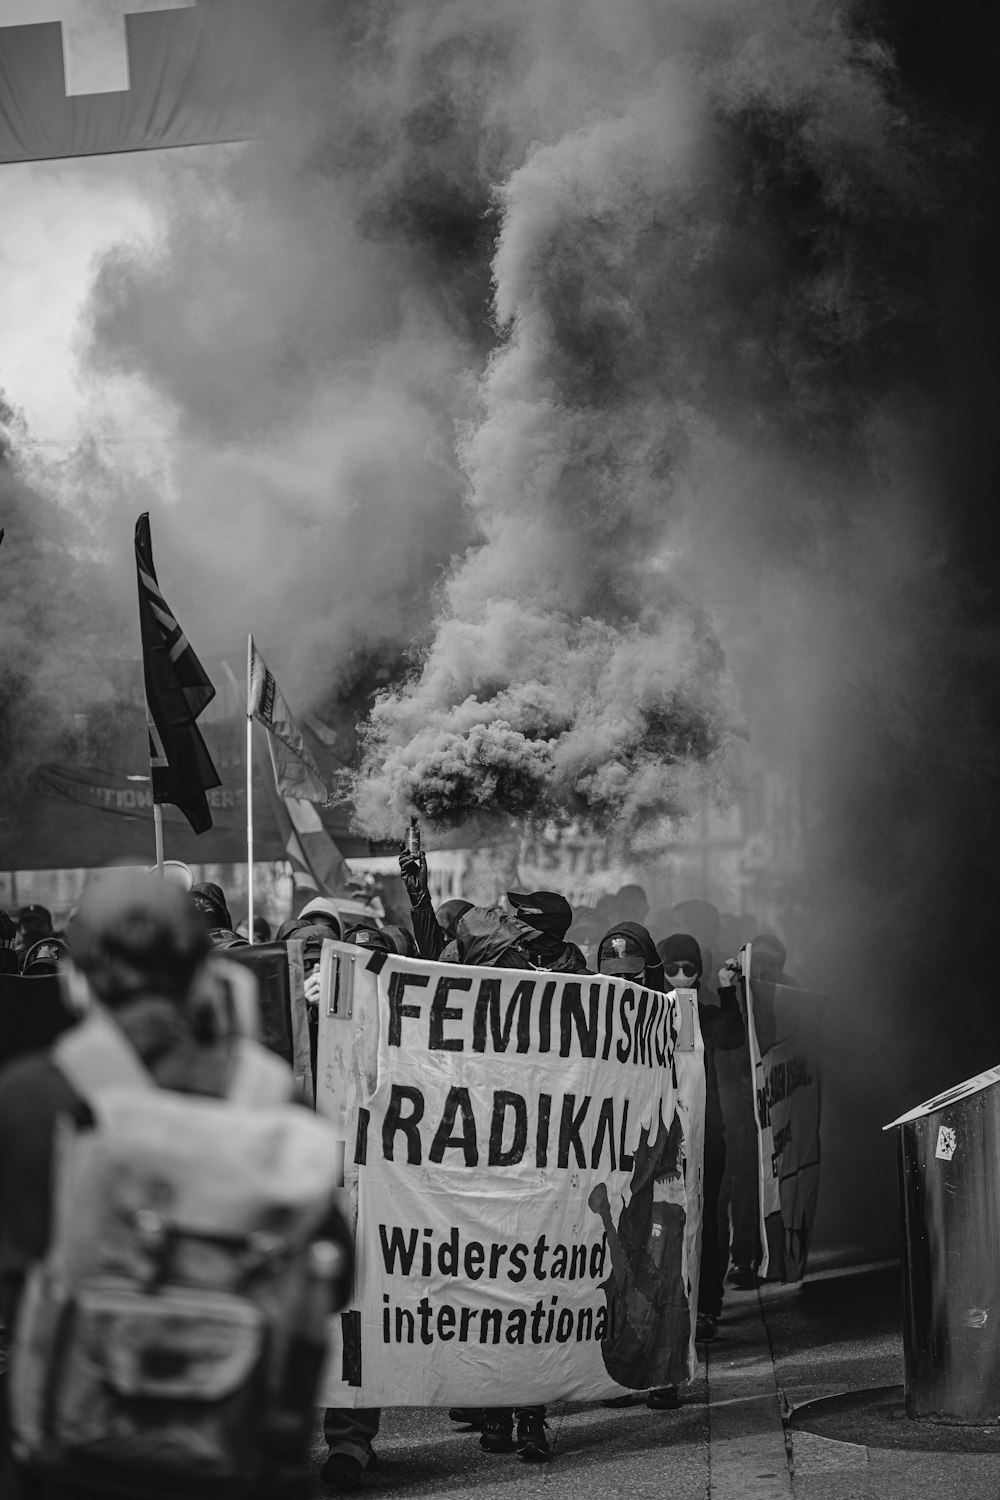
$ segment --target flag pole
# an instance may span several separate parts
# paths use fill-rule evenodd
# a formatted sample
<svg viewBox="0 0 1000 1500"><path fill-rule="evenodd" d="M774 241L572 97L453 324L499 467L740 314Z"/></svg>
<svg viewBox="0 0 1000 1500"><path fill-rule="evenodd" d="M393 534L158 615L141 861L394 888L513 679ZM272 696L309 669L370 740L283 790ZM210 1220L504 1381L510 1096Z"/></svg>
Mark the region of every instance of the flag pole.
<svg viewBox="0 0 1000 1500"><path fill-rule="evenodd" d="M247 846L248 910L248 942L253 945L254 939L253 816L252 787L252 670L253 645L252 635L248 635L247 670L246 770Z"/></svg>
<svg viewBox="0 0 1000 1500"><path fill-rule="evenodd" d="M153 809L157 874L162 879L164 875L164 850L162 806L155 802Z"/></svg>

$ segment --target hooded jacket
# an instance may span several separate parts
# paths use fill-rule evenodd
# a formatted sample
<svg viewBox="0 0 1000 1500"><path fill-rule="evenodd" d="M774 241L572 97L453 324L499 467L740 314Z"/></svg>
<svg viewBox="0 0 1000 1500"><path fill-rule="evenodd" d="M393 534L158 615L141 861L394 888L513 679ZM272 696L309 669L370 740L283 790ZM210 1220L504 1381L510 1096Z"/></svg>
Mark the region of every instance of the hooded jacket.
<svg viewBox="0 0 1000 1500"><path fill-rule="evenodd" d="M532 932L525 924L494 909L471 907L454 924L455 937L441 953L439 961L487 967L522 969L533 967L528 955L527 942Z"/></svg>
<svg viewBox="0 0 1000 1500"><path fill-rule="evenodd" d="M734 991L720 991L720 1008L698 1002L699 1020L703 1040L706 1087L705 1142L707 1151L724 1151L725 1132L719 1092L716 1050L737 1050L745 1040L744 1026ZM674 934L655 945L662 962L685 961L696 963L701 971L702 959L700 946L690 934ZM699 989L701 977L700 973L691 987Z"/></svg>
<svg viewBox="0 0 1000 1500"><path fill-rule="evenodd" d="M455 937L440 954L440 962L518 969L540 969L550 972L587 973L586 961L577 946L540 932L518 919L492 908L471 907L455 923Z"/></svg>
<svg viewBox="0 0 1000 1500"><path fill-rule="evenodd" d="M632 938L642 950L645 962L643 984L646 988L665 993L666 987L663 965L656 947L648 930L642 924L627 920L618 923L605 933L598 946L598 958L605 943L617 935L626 935Z"/></svg>

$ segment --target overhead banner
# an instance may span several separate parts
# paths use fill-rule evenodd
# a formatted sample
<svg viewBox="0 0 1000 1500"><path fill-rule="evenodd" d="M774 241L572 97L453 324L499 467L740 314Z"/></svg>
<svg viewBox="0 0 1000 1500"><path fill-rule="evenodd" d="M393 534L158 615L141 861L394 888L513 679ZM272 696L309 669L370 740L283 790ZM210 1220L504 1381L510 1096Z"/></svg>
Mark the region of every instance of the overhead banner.
<svg viewBox="0 0 1000 1500"><path fill-rule="evenodd" d="M247 139L259 132L261 84L267 50L267 6L249 0L39 0L0 0L0 163Z"/></svg>
<svg viewBox="0 0 1000 1500"><path fill-rule="evenodd" d="M750 1064L754 1073L754 1108L757 1125L762 1259L758 1269L760 1277L788 1282L803 1280L818 1200L821 1162L820 1135L821 1099L820 1030L827 994L753 980L746 982Z"/></svg>
<svg viewBox="0 0 1000 1500"><path fill-rule="evenodd" d="M693 1334L700 1244L705 1085L702 1044L693 992L654 993L614 979L437 964L327 943L323 959L316 1107L340 1125L346 1148L345 1180L357 1221L357 1273L353 1305L335 1320L324 1400L329 1406L534 1404L561 1399L593 1399L682 1381L696 1369Z"/></svg>

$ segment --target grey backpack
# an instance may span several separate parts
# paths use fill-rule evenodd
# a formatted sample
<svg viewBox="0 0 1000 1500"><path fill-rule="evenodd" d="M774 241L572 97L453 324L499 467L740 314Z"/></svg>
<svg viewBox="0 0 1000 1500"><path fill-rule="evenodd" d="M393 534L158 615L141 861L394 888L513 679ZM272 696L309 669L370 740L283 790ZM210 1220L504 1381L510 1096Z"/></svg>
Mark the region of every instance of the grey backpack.
<svg viewBox="0 0 1000 1500"><path fill-rule="evenodd" d="M160 1090L112 1018L98 1011L58 1041L52 1059L93 1110L94 1128L77 1130L68 1119L57 1127L51 1248L27 1279L11 1350L9 1381L14 1452L35 1473L104 1495L224 1497L262 1493L299 1459L307 1435L333 1296L317 1304L311 1259L337 1197L337 1139L329 1124L292 1102L293 1079L288 1065L248 1039L238 1039L230 1089L224 1099ZM301 1337L305 1315L314 1352L313 1377L303 1382ZM350 1264L343 1245L341 1272Z"/></svg>

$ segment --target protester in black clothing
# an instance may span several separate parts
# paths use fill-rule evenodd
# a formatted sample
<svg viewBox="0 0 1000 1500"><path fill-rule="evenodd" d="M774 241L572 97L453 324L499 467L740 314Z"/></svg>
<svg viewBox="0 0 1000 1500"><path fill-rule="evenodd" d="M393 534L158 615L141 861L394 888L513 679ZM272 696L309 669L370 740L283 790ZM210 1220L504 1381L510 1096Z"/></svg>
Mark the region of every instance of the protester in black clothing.
<svg viewBox="0 0 1000 1500"><path fill-rule="evenodd" d="M412 853L404 842L400 847L399 863L400 875L410 901L413 934L418 956L436 961L454 936L454 924L466 912L472 909L472 903L456 898L443 902L436 915L431 901L427 875L427 862L425 853Z"/></svg>
<svg viewBox="0 0 1000 1500"><path fill-rule="evenodd" d="M271 927L267 920L259 915L255 915L253 923L253 943L258 944L265 944L271 942ZM249 943L250 935L248 918L243 918L237 925L235 930L238 936L245 938Z"/></svg>
<svg viewBox="0 0 1000 1500"><path fill-rule="evenodd" d="M620 887L615 894L615 901L620 921L633 921L641 925L647 918L649 911L649 900L643 887L635 883L630 883Z"/></svg>
<svg viewBox="0 0 1000 1500"><path fill-rule="evenodd" d="M441 904L436 913L436 922L447 943L455 937L455 930L457 922L468 912L473 909L473 904L461 898L451 898ZM421 956L429 956L422 953Z"/></svg>
<svg viewBox="0 0 1000 1500"><path fill-rule="evenodd" d="M337 940L341 940L343 925L336 903L330 897L316 896L305 903L299 914L299 920L307 919L314 925L329 928L329 936Z"/></svg>
<svg viewBox="0 0 1000 1500"><path fill-rule="evenodd" d="M395 951L394 944L388 935L372 923L362 920L347 926L344 931L343 941L348 944L389 952Z"/></svg>
<svg viewBox="0 0 1000 1500"><path fill-rule="evenodd" d="M15 940L15 949L21 955L41 939L52 936L54 931L51 914L49 910L38 904L29 904L20 909L17 919L17 932Z"/></svg>
<svg viewBox="0 0 1000 1500"><path fill-rule="evenodd" d="M724 1268L718 1232L718 1202L726 1164L726 1137L719 1092L716 1055L719 1050L732 1051L741 1047L745 1039L745 1029L735 995L729 992L720 996L720 1006L699 1004L699 1019L703 1040L706 1083L702 1240L696 1337L702 1341L714 1339L722 1309ZM657 945L669 987L700 989L702 980L702 956L699 943L689 934L674 934Z"/></svg>
<svg viewBox="0 0 1000 1500"><path fill-rule="evenodd" d="M392 948L400 957L419 957L413 935L405 927L394 924L386 924L381 930L389 940Z"/></svg>
<svg viewBox="0 0 1000 1500"><path fill-rule="evenodd" d="M539 892L530 898L536 905L526 908L515 906L516 916L495 908L468 907L453 923L453 938L438 955L440 962L518 969L541 969L551 972L590 973L584 956L576 945L562 940L571 918L571 909L563 897L551 892ZM551 917L551 931L542 930L536 923ZM512 903L530 899L509 892Z"/></svg>
<svg viewBox="0 0 1000 1500"><path fill-rule="evenodd" d="M23 953L21 961L21 975L29 978L58 974L61 960L67 951L65 940L53 935L35 942Z"/></svg>
<svg viewBox="0 0 1000 1500"><path fill-rule="evenodd" d="M225 948L247 944L246 940L236 933L225 895L221 887L214 883L206 882L193 885L189 896L205 920L213 948Z"/></svg>
<svg viewBox="0 0 1000 1500"><path fill-rule="evenodd" d="M585 958L577 946L564 940L573 920L572 908L564 896L550 891L537 891L530 893L507 892L507 899L517 918L533 930L526 948L534 966L551 972L574 973L589 973Z"/></svg>
<svg viewBox="0 0 1000 1500"><path fill-rule="evenodd" d="M414 936L420 956L445 962L487 963L479 952L465 953L474 931L476 937L486 936L490 945L500 917L495 908L473 908L471 903L455 900L444 903L436 917L430 901L425 854L412 854L402 844L399 859L401 877L409 895ZM587 962L579 948L565 939L573 920L573 911L566 898L552 891L541 891L529 893L506 892L515 924L524 926L519 941L525 962L504 961L500 966L538 968L553 972L589 973ZM501 951L512 945L500 944ZM513 925L504 930L513 934ZM469 917L474 910L480 916Z"/></svg>
<svg viewBox="0 0 1000 1500"><path fill-rule="evenodd" d="M0 974L16 974L19 970L19 962L16 950L17 930L17 925L7 912L0 910Z"/></svg>
<svg viewBox="0 0 1000 1500"><path fill-rule="evenodd" d="M536 968L554 972L587 972L585 961L576 946L563 941L573 915L567 900L553 892L538 892L528 896L508 892L508 899L518 915L510 916L497 910L471 907L460 915L455 925L455 938L441 954L441 962L451 961L488 967ZM515 1450L525 1462L547 1462L552 1456L545 1430L545 1409L544 1405L482 1409L451 1408L451 1419L481 1428L480 1444L486 1451L500 1453Z"/></svg>

